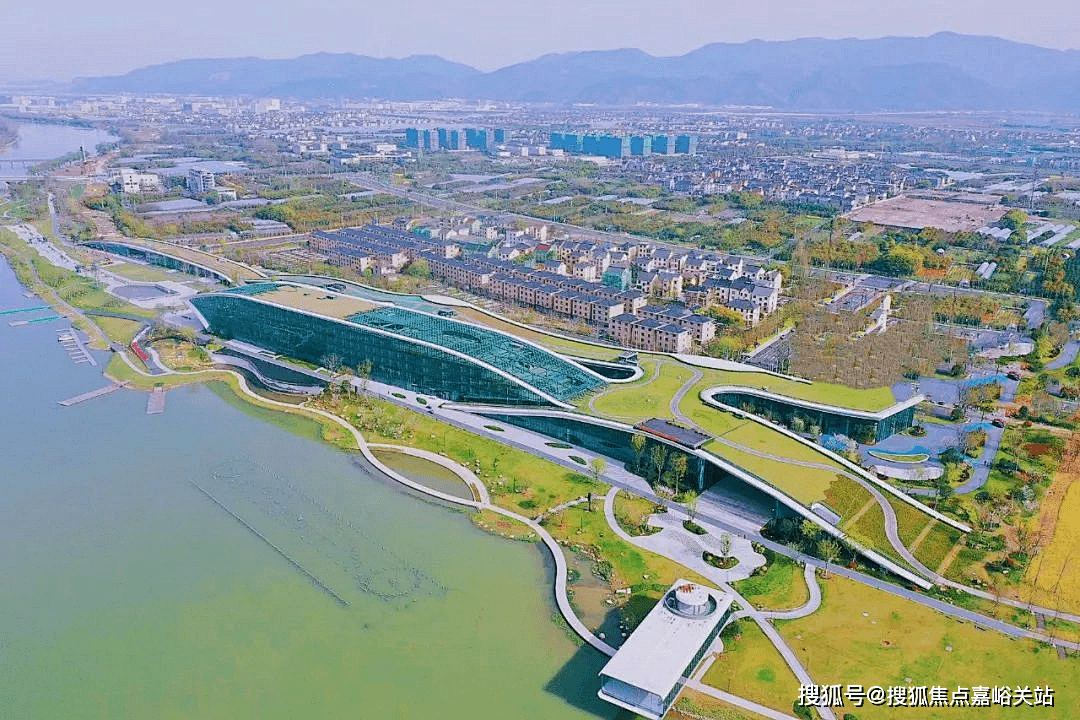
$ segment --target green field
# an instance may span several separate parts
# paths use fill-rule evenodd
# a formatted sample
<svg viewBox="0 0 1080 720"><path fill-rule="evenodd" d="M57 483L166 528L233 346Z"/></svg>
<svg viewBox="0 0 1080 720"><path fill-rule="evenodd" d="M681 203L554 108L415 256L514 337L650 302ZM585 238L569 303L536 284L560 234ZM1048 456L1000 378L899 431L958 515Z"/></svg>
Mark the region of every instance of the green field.
<svg viewBox="0 0 1080 720"><path fill-rule="evenodd" d="M1080 665L1076 657L1060 661L1054 652L1031 641L1010 639L993 631L982 630L874 588L835 575L823 583L824 600L821 609L806 618L775 623L818 684L860 684L865 687L901 685L959 687L1048 685L1056 690L1055 709L986 707L978 709L979 716L995 720L1027 716L1043 718L1067 717L1060 710L1080 706L1080 684L1075 682ZM864 706L854 711L859 719L962 718L971 717L971 709Z"/></svg>
<svg viewBox="0 0 1080 720"><path fill-rule="evenodd" d="M715 441L711 441L702 446L705 450L757 475L801 503L807 505L825 499L825 492L837 477L836 472L822 469L799 467L775 460L764 458L734 449Z"/></svg>
<svg viewBox="0 0 1080 720"><path fill-rule="evenodd" d="M901 454L891 453L875 450L869 450L869 454L874 457L883 460L901 463L922 463L929 459L929 455L923 453L909 454Z"/></svg>
<svg viewBox="0 0 1080 720"><path fill-rule="evenodd" d="M617 388L617 392L608 391L599 395L588 405L598 414L605 416L633 422L653 417L658 417L671 419L670 400L682 385L693 377L691 369L684 365L673 360L660 360L648 359L641 364L645 372L643 378L630 385L612 387Z"/></svg>
<svg viewBox="0 0 1080 720"><path fill-rule="evenodd" d="M105 267L106 270L136 282L155 282L165 280L184 281L194 277L177 272L171 272L159 267L134 263L120 262Z"/></svg>
<svg viewBox="0 0 1080 720"><path fill-rule="evenodd" d="M888 493L883 493L896 513L900 537L905 546L910 547L913 542L926 527L930 523L936 521L925 513L915 508L901 499L892 496Z"/></svg>
<svg viewBox="0 0 1080 720"><path fill-rule="evenodd" d="M113 340L125 345L128 345L143 326L144 324L139 322L117 318L94 316L92 321L96 324Z"/></svg>
<svg viewBox="0 0 1080 720"><path fill-rule="evenodd" d="M748 578L734 583L733 587L748 601L760 609L785 610L802 606L809 598L809 590L806 585L801 569L793 560L766 549L765 554L768 561L763 574L755 574Z"/></svg>
<svg viewBox="0 0 1080 720"><path fill-rule="evenodd" d="M940 522L935 522L930 532L913 552L916 558L930 569L936 571L938 567L962 536L962 532Z"/></svg>
<svg viewBox="0 0 1080 720"><path fill-rule="evenodd" d="M732 630L733 626L729 626L722 635L724 649L705 673L702 679L705 684L740 696L780 711L790 712L792 704L798 697L799 681L775 648L755 622L744 619L737 622L739 632L737 636Z"/></svg>

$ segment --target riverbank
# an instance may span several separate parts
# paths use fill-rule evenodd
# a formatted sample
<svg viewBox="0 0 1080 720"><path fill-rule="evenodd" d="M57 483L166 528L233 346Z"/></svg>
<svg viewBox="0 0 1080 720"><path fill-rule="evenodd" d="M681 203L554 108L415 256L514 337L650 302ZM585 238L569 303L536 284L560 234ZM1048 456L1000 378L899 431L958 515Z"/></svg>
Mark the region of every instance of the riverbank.
<svg viewBox="0 0 1080 720"><path fill-rule="evenodd" d="M0 384L5 396L0 458L6 500L0 506L0 558L11 579L0 588L0 604L13 610L0 619L0 693L12 717L149 717L175 711L202 717L339 718L361 706L376 717L541 717L559 720L612 717L614 713L595 696L595 677L603 658L573 642L551 620L553 563L540 548L504 541L440 501L424 502L353 453L342 453L322 442L322 429L314 420L222 402L218 382L174 384L163 415L145 415L145 394L125 390L67 409L55 401L101 385L101 369L74 364L55 342L56 323L15 327L0 322ZM0 308L35 307L4 262L0 264ZM342 606L234 517L257 530L305 570L350 603ZM189 484L193 478L224 505L228 513Z"/></svg>

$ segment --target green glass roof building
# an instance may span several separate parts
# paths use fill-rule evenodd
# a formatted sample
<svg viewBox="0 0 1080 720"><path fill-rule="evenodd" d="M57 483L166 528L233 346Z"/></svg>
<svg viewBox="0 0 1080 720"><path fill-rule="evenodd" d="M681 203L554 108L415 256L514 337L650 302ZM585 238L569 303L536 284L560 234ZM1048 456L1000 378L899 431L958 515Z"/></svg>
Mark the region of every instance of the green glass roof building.
<svg viewBox="0 0 1080 720"><path fill-rule="evenodd" d="M523 339L466 322L414 310L380 304L316 287L279 283L264 283L196 296L191 301L210 332L227 339L237 339L290 357L325 366L331 358L350 368L371 361L373 380L458 402L569 407L568 401L606 382L594 371Z"/></svg>

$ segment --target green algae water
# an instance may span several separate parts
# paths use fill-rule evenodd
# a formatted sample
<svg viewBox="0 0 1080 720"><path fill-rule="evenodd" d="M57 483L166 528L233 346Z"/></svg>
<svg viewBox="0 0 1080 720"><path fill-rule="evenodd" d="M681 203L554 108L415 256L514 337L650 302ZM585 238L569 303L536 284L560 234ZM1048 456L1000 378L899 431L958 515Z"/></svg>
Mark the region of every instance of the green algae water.
<svg viewBox="0 0 1080 720"><path fill-rule="evenodd" d="M374 718L613 718L614 711L596 697L600 655L573 642L552 619L551 573L541 547L505 541L477 530L463 513L408 495L351 456L312 440L302 426L294 433L243 412L200 386L169 391L164 415L146 416L146 394L124 390L68 408L56 402L106 384L98 368L75 365L55 340L62 321L13 327L0 320L0 700L3 718ZM36 304L0 259L0 310Z"/></svg>

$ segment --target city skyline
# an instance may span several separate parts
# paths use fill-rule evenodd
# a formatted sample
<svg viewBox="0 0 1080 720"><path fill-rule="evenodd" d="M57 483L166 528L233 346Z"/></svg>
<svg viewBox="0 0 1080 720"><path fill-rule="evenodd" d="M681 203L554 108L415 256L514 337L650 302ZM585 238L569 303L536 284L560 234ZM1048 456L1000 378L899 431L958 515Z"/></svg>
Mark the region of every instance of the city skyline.
<svg viewBox="0 0 1080 720"><path fill-rule="evenodd" d="M378 14L371 2L345 6L332 0L320 0L302 7L282 7L269 14L248 0L228 7L161 7L121 0L107 17L81 14L66 0L55 5L27 10L9 19L9 33L14 40L0 50L0 63L9 70L1 82L66 81L75 77L125 73L138 67L182 59L256 56L278 60L316 52L346 52L377 57L400 57L416 54L433 54L487 71L554 53L635 47L656 56L679 55L714 42L744 42L755 39L787 40L805 37L872 38L892 35L923 36L943 31L992 36L1063 50L1080 31L1080 21L1056 0L1046 0L1025 6L1025 23L1016 23L1003 1L962 0L946 9L931 0L919 0L900 9L871 7L851 0L831 0L828 8L803 6L790 0L769 0L733 14L731 4L681 0L666 4L662 11L640 0L615 4L607 0L580 3L558 0L540 7L493 7L485 14L419 0L402 0L394 14ZM288 37L279 37L282 28L289 28Z"/></svg>

